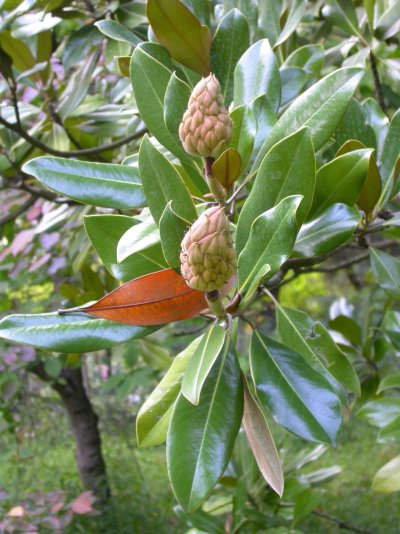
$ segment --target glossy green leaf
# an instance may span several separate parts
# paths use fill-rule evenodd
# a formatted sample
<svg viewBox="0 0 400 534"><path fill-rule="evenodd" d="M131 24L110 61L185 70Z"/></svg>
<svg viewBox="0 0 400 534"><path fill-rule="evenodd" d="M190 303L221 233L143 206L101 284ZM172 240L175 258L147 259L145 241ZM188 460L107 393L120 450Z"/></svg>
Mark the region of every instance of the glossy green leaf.
<svg viewBox="0 0 400 534"><path fill-rule="evenodd" d="M161 216L165 208L170 201L174 201L174 208L179 216L190 223L197 218L197 213L190 194L177 170L159 150L154 145L146 134L142 141L139 152L139 168L143 188L149 208L156 223L159 224Z"/></svg>
<svg viewBox="0 0 400 534"><path fill-rule="evenodd" d="M125 209L143 206L145 201L137 170L132 167L117 164L86 162L63 158L43 156L31 160L24 164L23 171L33 176L41 183L50 189L67 197L82 203L102 207L118 209Z"/></svg>
<svg viewBox="0 0 400 534"><path fill-rule="evenodd" d="M285 61L282 66L285 67L299 67L309 74L318 75L320 72L324 63L324 47L319 44L309 44L296 49L290 55Z"/></svg>
<svg viewBox="0 0 400 534"><path fill-rule="evenodd" d="M213 162L212 168L214 176L225 189L229 190L230 187L240 175L241 165L241 158L239 152L235 149L231 147L224 151L214 163Z"/></svg>
<svg viewBox="0 0 400 534"><path fill-rule="evenodd" d="M392 297L396 299L400 298L400 261L387 253L371 247L369 250L370 254L371 266L374 277L376 281L380 286L383 289Z"/></svg>
<svg viewBox="0 0 400 534"><path fill-rule="evenodd" d="M375 29L375 33L379 39L386 40L394 36L400 32L400 0L396 0L392 2L379 18L376 23Z"/></svg>
<svg viewBox="0 0 400 534"><path fill-rule="evenodd" d="M366 404L358 411L357 415L368 421L368 423L379 428L382 428L391 423L400 415L400 398L388 398L390 397L372 401Z"/></svg>
<svg viewBox="0 0 400 534"><path fill-rule="evenodd" d="M176 269L176 268L180 267L180 257L181 243L184 236L189 227L188 222L179 217L174 210L172 201L170 201L165 208L160 219L159 224L161 243L164 256L169 266Z"/></svg>
<svg viewBox="0 0 400 534"><path fill-rule="evenodd" d="M328 332L320 322L314 321L304 312L281 306L276 304L277 330L279 340L300 354L314 370L324 376L334 389L344 405L348 403L341 384L348 390L360 396L360 383L356 372L347 358L338 347Z"/></svg>
<svg viewBox="0 0 400 534"><path fill-rule="evenodd" d="M164 146L183 161L191 162L180 143L172 136L164 121L164 104L165 94L174 68L168 53L163 47L154 43L143 43L136 47L132 56L130 74L131 72L131 81L136 102L140 115L152 135Z"/></svg>
<svg viewBox="0 0 400 534"><path fill-rule="evenodd" d="M66 87L60 96L60 101L58 109L58 113L63 121L70 116L84 99L88 93L89 89L95 69L99 60L100 53L99 50L95 50L86 57L84 62L79 67L77 71L75 71L69 79Z"/></svg>
<svg viewBox="0 0 400 534"><path fill-rule="evenodd" d="M356 202L367 176L370 158L372 153L372 149L361 149L343 155L338 157L321 167L318 171L316 177L316 184L313 202L309 214L309 218L314 218L319 215L331 205L337 203L343 203L353 207Z"/></svg>
<svg viewBox="0 0 400 534"><path fill-rule="evenodd" d="M211 34L207 26L201 25L199 21L187 7L183 3L178 0L148 0L147 5L147 16L158 41L168 49L173 59L206 77L210 72L210 56Z"/></svg>
<svg viewBox="0 0 400 534"><path fill-rule="evenodd" d="M214 36L211 48L211 67L217 78L220 83L225 103L228 107L233 98L233 81L235 68L241 56L249 47L250 42L249 29L249 25L247 19L238 9L234 8L222 18Z"/></svg>
<svg viewBox="0 0 400 534"><path fill-rule="evenodd" d="M246 307L248 303L252 300L258 289L263 280L267 275L270 272L271 268L269 264L265 264L260 267L258 272L252 277L252 280L248 287L242 295L241 293L241 299L239 307L239 310Z"/></svg>
<svg viewBox="0 0 400 534"><path fill-rule="evenodd" d="M304 14L307 2L306 0L292 0L285 24L277 40L274 45L274 49L275 48L285 42L292 34L297 28Z"/></svg>
<svg viewBox="0 0 400 534"><path fill-rule="evenodd" d="M163 256L160 244L155 244L142 253L138 252L120 262L117 261L117 246L122 236L130 229L139 226L138 222L130 217L121 215L91 215L84 218L84 223L86 232L103 264L116 279L126 282L144 275L166 268L167 264Z"/></svg>
<svg viewBox="0 0 400 534"><path fill-rule="evenodd" d="M125 42L129 44L134 47L141 42L141 39L138 37L125 26L113 20L108 20L106 19L95 22L95 26L100 30L100 32L114 40Z"/></svg>
<svg viewBox="0 0 400 534"><path fill-rule="evenodd" d="M375 492L390 493L400 491L400 455L391 460L381 468L379 470L376 474L373 481L372 488Z"/></svg>
<svg viewBox="0 0 400 534"><path fill-rule="evenodd" d="M281 93L282 91L281 100L281 106L285 106L299 94L309 80L309 76L303 69L296 67L289 67L280 69L281 82Z"/></svg>
<svg viewBox="0 0 400 534"><path fill-rule="evenodd" d="M50 351L68 353L79 353L95 351L110 348L115 345L145 336L152 332L154 328L124 325L101 319L93 319L85 314L63 315L56 313L45 313L32 315L12 315L0 320L0 338L14 343L30 345L37 348Z"/></svg>
<svg viewBox="0 0 400 534"><path fill-rule="evenodd" d="M9 31L2 30L0 34L0 47L12 58L13 66L17 69L22 72L27 71L33 68L36 63L34 58L29 48L25 43L20 40L13 37Z"/></svg>
<svg viewBox="0 0 400 534"><path fill-rule="evenodd" d="M290 195L299 194L304 196L297 213L298 221L300 225L304 220L311 206L315 185L315 158L310 133L306 127L287 137L275 145L263 160L255 179L253 187L240 213L236 235L236 248L240 252L245 245L254 221L260 214L272 208L284 198Z"/></svg>
<svg viewBox="0 0 400 534"><path fill-rule="evenodd" d="M346 0L326 0L325 5L322 9L323 16L349 34L359 36L359 24L353 3Z"/></svg>
<svg viewBox="0 0 400 534"><path fill-rule="evenodd" d="M276 115L266 95L262 95L251 102L251 108L256 121L256 135L254 139L253 153L250 161L253 163L265 139L275 124L277 119Z"/></svg>
<svg viewBox="0 0 400 534"><path fill-rule="evenodd" d="M186 367L196 350L203 337L203 335L197 338L186 348L174 358L171 366L161 381L148 397L140 409L136 419L136 430L138 443L140 447L149 447L158 445L164 443L166 440L168 428L174 404L180 392L182 378Z"/></svg>
<svg viewBox="0 0 400 534"><path fill-rule="evenodd" d="M368 122L368 114L366 110L356 99L352 98L346 111L335 133L337 143L337 147L342 147L348 140L356 140L364 145L357 148L376 148L377 144L376 136L373 128Z"/></svg>
<svg viewBox="0 0 400 534"><path fill-rule="evenodd" d="M350 240L361 220L361 215L357 209L351 208L344 204L337 203L329 207L317 217L307 223L302 225L298 234L294 249L295 254L299 256L308 257L323 255L339 247Z"/></svg>
<svg viewBox="0 0 400 534"><path fill-rule="evenodd" d="M208 496L225 470L232 452L243 414L243 389L239 365L235 355L229 351L224 358L219 358L213 367L203 386L200 404L192 405L182 394L178 397L169 427L167 439L167 461L170 480L176 497L183 509L190 513L199 507Z"/></svg>
<svg viewBox="0 0 400 534"><path fill-rule="evenodd" d="M152 217L146 217L143 221L128 228L120 238L116 249L117 261L120 263L126 260L127 258L136 253L146 250L160 242L160 236L158 228Z"/></svg>
<svg viewBox="0 0 400 534"><path fill-rule="evenodd" d="M265 212L258 216L252 225L248 240L238 259L238 271L239 293L245 293L247 289L251 286L253 280L257 275L264 264L269 264L271 268L267 275L269 279L276 272L289 256L292 251L297 232L296 212L301 201L302 197L298 195L284 198L277 206Z"/></svg>
<svg viewBox="0 0 400 534"><path fill-rule="evenodd" d="M177 143L181 143L179 136L179 126L182 120L182 118L188 106L191 90L189 86L177 76L175 72L172 74L167 86L164 99L164 118L165 124L170 133L174 138Z"/></svg>
<svg viewBox="0 0 400 534"><path fill-rule="evenodd" d="M400 146L399 142L400 136L400 109L394 115L391 120L389 128L383 145L382 154L378 162L381 174L383 187L382 197L386 202L390 197L390 195L393 184L391 177L393 176L397 161L400 155Z"/></svg>
<svg viewBox="0 0 400 534"><path fill-rule="evenodd" d="M259 96L266 95L273 109L276 111L279 107L281 95L280 78L278 64L275 56L267 39L264 39L257 42L248 49L240 59L235 69L234 76L234 103L235 107L245 104L248 105Z"/></svg>
<svg viewBox="0 0 400 534"><path fill-rule="evenodd" d="M218 324L214 324L203 337L201 342L187 366L182 381L182 393L193 405L198 405L200 400L201 391L205 381L218 357L219 357L224 345L225 339L225 329ZM227 351L229 347L229 341L224 349ZM221 358L225 357L223 354Z"/></svg>
<svg viewBox="0 0 400 534"><path fill-rule="evenodd" d="M371 155L368 168L367 176L359 196L357 200L357 204L367 215L371 213L378 201L380 197L382 189L382 185L380 173L373 155ZM349 152L365 148L365 145L359 141L355 140L349 140L339 150L335 156L339 156Z"/></svg>
<svg viewBox="0 0 400 534"><path fill-rule="evenodd" d="M397 374L391 374L383 378L378 388L377 393L378 394L387 389L394 388L400 388L400 373L395 373Z"/></svg>
<svg viewBox="0 0 400 534"><path fill-rule="evenodd" d="M233 122L233 134L231 144L231 146L239 152L241 159L241 172L243 172L246 168L253 150L255 136L257 131L256 120L251 107L243 105L233 110L230 115Z"/></svg>
<svg viewBox="0 0 400 534"><path fill-rule="evenodd" d="M340 402L329 383L326 379L305 363L304 358L289 348L255 331L252 338L250 350L250 359L251 371L256 390L257 397L262 405L268 407L277 422L292 432L306 439L335 444L337 436L341 423L341 409Z"/></svg>
<svg viewBox="0 0 400 534"><path fill-rule="evenodd" d="M280 140L304 126L310 127L315 151L319 149L330 137L340 122L350 100L361 79L363 72L360 68L350 67L336 70L328 75L308 89L292 103L282 115L266 139L253 165L252 171L257 169L270 148Z"/></svg>
<svg viewBox="0 0 400 534"><path fill-rule="evenodd" d="M264 415L257 403L252 396L246 384L244 384L244 403L243 426L250 446L252 450L258 466L265 480L278 495L282 496L284 483L284 477L281 462L271 433Z"/></svg>
<svg viewBox="0 0 400 534"><path fill-rule="evenodd" d="M366 122L372 129L375 135L377 150L377 159L379 163L382 154L382 150L389 126L389 120L385 113L381 109L377 101L370 97L364 100L361 107L366 117ZM363 139L360 140L367 144Z"/></svg>

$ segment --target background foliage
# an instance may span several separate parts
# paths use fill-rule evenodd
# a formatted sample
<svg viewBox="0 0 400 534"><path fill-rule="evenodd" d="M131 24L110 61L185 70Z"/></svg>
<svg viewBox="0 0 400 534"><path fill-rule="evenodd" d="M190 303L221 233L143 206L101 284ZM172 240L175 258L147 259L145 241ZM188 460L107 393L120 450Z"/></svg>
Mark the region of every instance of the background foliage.
<svg viewBox="0 0 400 534"><path fill-rule="evenodd" d="M399 1L217 1L197 0L168 2L167 20L160 1L144 2L52 2L4 0L1 4L0 49L1 238L0 249L1 314L25 314L2 320L0 334L2 354L0 362L1 494L2 526L10 530L65 527L66 531L167 532L171 529L210 532L306 532L340 528L340 521L365 530L395 532L398 524L395 491L400 490L398 369L400 270L397 256L400 131ZM194 220L196 212L188 191L196 201L207 193L200 162L185 154L176 133L192 87L211 68L220 81L234 123L235 177L218 171L236 196L236 250L248 252L239 258L239 288L249 303L262 279L268 281L269 297L260 292L245 317L262 332L252 343L251 363L256 384L269 382L260 366L266 356L282 365L289 354L300 370L304 358L317 368L306 371L327 392L326 381L350 391L337 452L305 443L268 419L285 471L285 490L282 501L265 485L241 430L227 472L201 510L189 516L179 509L168 485L162 449L137 449L134 426L139 408L179 354L209 325L203 318L169 325L145 338L143 328L72 315L60 329L57 313L37 318L29 316L97 300L123 282L176 264L180 239L170 240L168 221ZM113 498L96 517L89 498L77 512L72 504L81 491L72 457L72 436L63 421L54 386L66 386L65 370L79 370L98 414ZM283 426L309 439L336 442L339 420L333 426L312 406L306 433L292 416ZM251 332L247 321L238 326L237 348L244 371ZM277 395L259 399L279 421L286 416L278 412L289 393L282 388ZM383 513L371 515L365 500L372 492ZM159 200L167 182L170 205ZM153 443L145 423L141 440ZM284 221L278 245L271 238ZM270 175L280 176L276 187L267 181ZM271 335L284 344L279 346L264 339ZM343 400L344 390L338 387L334 396ZM322 363L312 355L323 353ZM29 491L43 491L29 498ZM48 495L60 489L64 495ZM315 185L308 179L315 172Z"/></svg>

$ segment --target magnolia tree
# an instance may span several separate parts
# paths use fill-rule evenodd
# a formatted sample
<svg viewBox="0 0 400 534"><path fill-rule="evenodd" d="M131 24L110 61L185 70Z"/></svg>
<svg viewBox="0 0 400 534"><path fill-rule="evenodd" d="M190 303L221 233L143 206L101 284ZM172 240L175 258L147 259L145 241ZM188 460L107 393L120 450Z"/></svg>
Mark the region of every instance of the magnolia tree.
<svg viewBox="0 0 400 534"><path fill-rule="evenodd" d="M86 234L106 269L121 285L101 298L83 305L71 298L57 311L34 315L11 315L0 322L1 338L58 353L86 353L151 335L156 339L164 325L197 318L202 332L179 354L141 408L136 420L138 444L144 448L166 443L167 468L176 500L199 529L220 520L199 511L218 483L228 495L223 510L234 511L224 528L234 532L244 521L265 524L265 515L249 510L243 479L256 486L261 477L271 490L288 501L303 495L294 513L298 520L316 505L304 479L301 488L286 487L281 462L274 440L280 426L305 440L336 445L344 414L357 406L358 398L370 401L362 406L360 414L379 426L381 442L399 439L400 400L393 389L400 385L400 375L390 373L400 342L400 317L395 307L400 294L400 262L393 255L397 247L400 135L398 38L400 14L398 1L354 3L340 0L313 2L147 0L145 18L118 23L121 12L110 10L108 19L95 23L103 34L134 47L132 55L117 58L124 75L130 77L137 114L147 129L139 148L119 163L84 161L85 151L64 157L23 158L22 172L61 197L90 206L84 219ZM285 307L279 303L279 288L310 272L333 273L346 270L357 289L367 288L358 311L344 301L332 308L328 326L301 310ZM373 486L379 491L400 490L400 460L397 456L377 473ZM14 116L0 123L22 136L17 102ZM10 92L16 97L13 69L9 78ZM245 470L253 461L258 467L258 475ZM235 484L231 458L238 459ZM267 497L279 508L279 497ZM93 70L99 56L93 55Z"/></svg>

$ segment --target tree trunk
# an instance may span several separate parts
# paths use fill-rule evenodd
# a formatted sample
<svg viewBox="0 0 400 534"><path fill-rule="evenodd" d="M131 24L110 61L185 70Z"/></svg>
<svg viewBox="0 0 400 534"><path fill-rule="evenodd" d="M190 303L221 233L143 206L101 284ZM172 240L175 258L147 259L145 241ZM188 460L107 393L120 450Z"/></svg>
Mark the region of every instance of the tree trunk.
<svg viewBox="0 0 400 534"><path fill-rule="evenodd" d="M101 501L106 501L110 494L105 465L101 448L101 438L98 427L98 419L85 389L83 379L82 368L69 368L63 369L60 376L66 383L54 382L46 373L41 363L32 369L35 374L47 382L52 381L51 386L60 396L69 417L76 441L76 458L80 476L83 486L94 493Z"/></svg>

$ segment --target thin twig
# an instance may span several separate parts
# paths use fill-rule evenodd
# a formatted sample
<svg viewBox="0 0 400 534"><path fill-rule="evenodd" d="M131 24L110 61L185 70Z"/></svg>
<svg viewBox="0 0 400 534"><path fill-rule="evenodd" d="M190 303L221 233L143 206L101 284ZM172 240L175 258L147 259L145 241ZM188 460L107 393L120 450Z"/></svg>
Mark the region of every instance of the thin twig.
<svg viewBox="0 0 400 534"><path fill-rule="evenodd" d="M11 221L15 220L17 217L23 213L33 205L36 200L35 196L32 196L26 200L22 205L8 214L0 218L0 227L4 226L6 224Z"/></svg>
<svg viewBox="0 0 400 534"><path fill-rule="evenodd" d="M371 49L369 56L369 59L371 67L376 95L379 105L384 113L387 114L387 107L384 99L384 95L377 68L376 59Z"/></svg>
<svg viewBox="0 0 400 534"><path fill-rule="evenodd" d="M324 512L317 510L312 510L312 514L324 519L328 520L336 524L340 528L338 529L343 529L347 530L361 534L376 534L372 532L372 531L354 526L342 520Z"/></svg>
<svg viewBox="0 0 400 534"><path fill-rule="evenodd" d="M79 157L97 154L117 148L141 137L148 130L144 128L135 133L108 144L96 147L76 150L65 151L56 149L33 137L21 127L18 123L14 124L0 116L0 124L19 135L33 146L51 155L63 157Z"/></svg>

